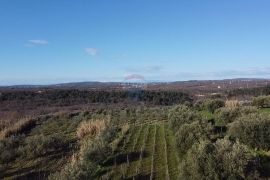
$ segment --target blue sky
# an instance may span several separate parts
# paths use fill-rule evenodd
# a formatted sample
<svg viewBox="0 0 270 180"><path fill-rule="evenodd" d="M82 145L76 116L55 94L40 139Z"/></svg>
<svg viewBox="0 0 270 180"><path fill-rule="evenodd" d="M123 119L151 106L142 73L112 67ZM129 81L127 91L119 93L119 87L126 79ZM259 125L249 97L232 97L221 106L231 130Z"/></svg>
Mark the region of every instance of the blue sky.
<svg viewBox="0 0 270 180"><path fill-rule="evenodd" d="M44 84L79 81L121 81L137 79L171 81L197 79L216 79L245 77L262 78L270 78L270 0L169 0L80 0L73 1L60 0L0 0L0 85L25 84Z"/></svg>

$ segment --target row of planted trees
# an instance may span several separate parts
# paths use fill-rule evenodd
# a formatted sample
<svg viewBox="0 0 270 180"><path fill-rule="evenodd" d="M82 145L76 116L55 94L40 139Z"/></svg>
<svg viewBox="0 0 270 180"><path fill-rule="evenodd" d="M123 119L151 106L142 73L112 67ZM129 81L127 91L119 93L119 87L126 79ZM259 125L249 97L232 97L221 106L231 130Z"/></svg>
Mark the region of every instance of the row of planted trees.
<svg viewBox="0 0 270 180"><path fill-rule="evenodd" d="M225 103L222 104L220 100L211 100L207 102L200 102L200 106L190 107L179 105L170 110L169 117L170 126L175 133L177 146L181 161L180 168L180 179L248 179L269 178L269 170L270 158L267 153L270 149L270 114L261 113L256 107L242 106L224 107ZM212 110L212 118L207 118L201 115L204 110Z"/></svg>

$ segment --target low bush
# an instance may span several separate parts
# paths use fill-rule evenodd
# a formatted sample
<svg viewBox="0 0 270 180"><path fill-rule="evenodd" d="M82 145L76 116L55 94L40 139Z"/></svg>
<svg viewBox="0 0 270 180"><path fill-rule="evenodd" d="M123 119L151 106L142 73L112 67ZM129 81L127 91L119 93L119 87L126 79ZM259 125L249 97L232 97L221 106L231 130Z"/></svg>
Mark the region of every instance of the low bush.
<svg viewBox="0 0 270 180"><path fill-rule="evenodd" d="M28 131L33 127L34 127L36 123L36 119L30 118L25 118L23 119L22 119L13 125L12 125L7 128L3 129L0 133L0 139L3 139L12 135L20 134L26 132L24 131Z"/></svg>
<svg viewBox="0 0 270 180"><path fill-rule="evenodd" d="M253 105L258 107L259 108L270 107L270 96L260 96L253 98L252 103Z"/></svg>
<svg viewBox="0 0 270 180"><path fill-rule="evenodd" d="M18 155L18 154L17 150L20 145L20 141L21 141L23 137L21 136L12 136L10 137L3 139L5 140L0 140L0 164L6 164L14 160Z"/></svg>
<svg viewBox="0 0 270 180"><path fill-rule="evenodd" d="M113 141L111 137L110 140L111 138L111 145L112 151L116 151L118 149L119 145L120 144L124 137L127 133L128 132L130 127L129 124L126 124L122 125L120 130L121 134L120 132L117 137L115 136L113 136ZM111 135L115 135L115 133L111 133ZM119 131L119 130L120 129L116 130Z"/></svg>
<svg viewBox="0 0 270 180"><path fill-rule="evenodd" d="M45 135L41 134L42 135L37 135L30 137L26 138L24 146L20 147L19 152L20 150L21 155L26 156L32 158L42 156L50 152L51 152L63 149L67 145L65 141L63 140L65 139L62 135L58 133L58 134L49 135Z"/></svg>
<svg viewBox="0 0 270 180"><path fill-rule="evenodd" d="M69 163L68 163L59 171L55 173L50 175L49 178L51 180L74 179L93 179L97 178L95 176L98 170L98 165L106 159L110 154L112 152L110 148L107 143L106 143L99 137L95 137L93 140L93 137L89 136L82 140L81 139L79 152L75 153L71 158Z"/></svg>
<svg viewBox="0 0 270 180"><path fill-rule="evenodd" d="M96 136L100 134L102 130L104 130L106 127L106 120L102 119L98 120L90 121L85 121L81 122L78 128L77 129L77 137L80 139L82 139L87 136Z"/></svg>
<svg viewBox="0 0 270 180"><path fill-rule="evenodd" d="M240 104L238 100L229 100L225 101L225 107L231 108L235 108L240 106Z"/></svg>
<svg viewBox="0 0 270 180"><path fill-rule="evenodd" d="M213 99L215 100L210 99L212 100L207 100L205 103L205 107L209 112L214 113L216 109L217 110L219 108L224 107L225 105L224 101L219 99Z"/></svg>
<svg viewBox="0 0 270 180"><path fill-rule="evenodd" d="M99 170L100 164L105 161L108 157L112 155L113 151L111 145L111 141L113 141L121 130L110 125L110 121L100 120L93 120L95 121L82 122L78 129L77 134L80 139L79 146L79 151L74 154L71 158L69 163L68 163L59 171L49 176L50 180L75 179L97 179L96 175Z"/></svg>
<svg viewBox="0 0 270 180"><path fill-rule="evenodd" d="M102 138L98 137L97 139L84 141L81 146L79 155L81 159L82 160L86 161L90 161L93 163L98 164L100 163L107 158L110 154L112 152L110 147Z"/></svg>
<svg viewBox="0 0 270 180"><path fill-rule="evenodd" d="M48 178L50 180L70 180L89 179L93 179L94 175L96 171L96 167L93 163L89 162L86 162L76 161L72 163L68 163L68 164L64 166L62 170L50 175Z"/></svg>
<svg viewBox="0 0 270 180"><path fill-rule="evenodd" d="M112 126L108 126L110 127L107 127L106 131L103 131L101 137L102 138L104 142L108 142L108 143L112 142L121 130L119 127Z"/></svg>

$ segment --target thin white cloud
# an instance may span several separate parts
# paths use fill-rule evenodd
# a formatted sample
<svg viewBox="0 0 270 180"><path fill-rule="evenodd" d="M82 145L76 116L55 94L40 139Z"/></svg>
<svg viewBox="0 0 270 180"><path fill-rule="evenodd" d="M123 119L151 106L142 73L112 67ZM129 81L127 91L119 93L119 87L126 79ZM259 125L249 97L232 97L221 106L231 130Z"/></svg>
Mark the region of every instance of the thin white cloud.
<svg viewBox="0 0 270 180"><path fill-rule="evenodd" d="M164 69L164 67L159 65L152 65L148 66L145 66L145 70L149 72L159 72Z"/></svg>
<svg viewBox="0 0 270 180"><path fill-rule="evenodd" d="M46 45L50 43L46 40L42 39L31 39L33 40L28 40L28 43L31 45Z"/></svg>
<svg viewBox="0 0 270 180"><path fill-rule="evenodd" d="M218 71L206 72L177 72L173 74L162 74L156 75L150 78L152 78L162 80L209 80L218 79L245 78L269 78L270 76L270 67L252 67L252 68L233 70L235 69L222 70Z"/></svg>
<svg viewBox="0 0 270 180"><path fill-rule="evenodd" d="M94 48L86 48L85 51L88 55L95 56L98 54L98 49Z"/></svg>
<svg viewBox="0 0 270 180"><path fill-rule="evenodd" d="M125 69L126 72L131 73L160 73L164 68L163 66L157 65L147 65L149 66L137 67L129 67Z"/></svg>
<svg viewBox="0 0 270 180"><path fill-rule="evenodd" d="M250 68L242 70L231 70L218 72L214 72L214 75L219 76L265 76L270 75L270 67L253 67L251 68Z"/></svg>
<svg viewBox="0 0 270 180"><path fill-rule="evenodd" d="M145 77L139 74L130 74L132 75L128 75L124 77L124 80L145 80Z"/></svg>

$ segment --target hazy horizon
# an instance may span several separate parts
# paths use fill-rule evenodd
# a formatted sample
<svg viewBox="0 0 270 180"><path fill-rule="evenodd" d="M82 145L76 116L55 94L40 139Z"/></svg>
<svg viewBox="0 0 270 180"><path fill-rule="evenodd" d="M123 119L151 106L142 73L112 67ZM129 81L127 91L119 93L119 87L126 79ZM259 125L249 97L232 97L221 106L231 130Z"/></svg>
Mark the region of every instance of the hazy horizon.
<svg viewBox="0 0 270 180"><path fill-rule="evenodd" d="M266 0L241 0L237 1L229 0L218 1L208 0L202 2L198 0L184 1L158 1L150 0L146 2L141 0L135 1L89 1L81 0L69 2L62 0L56 1L16 0L12 1L4 0L0 2L0 86L9 85L35 84L42 85L75 82L95 81L108 82L121 82L126 80L163 81L208 80L215 80L237 78L270 78L270 67L269 63L270 51L270 22L270 2Z"/></svg>

